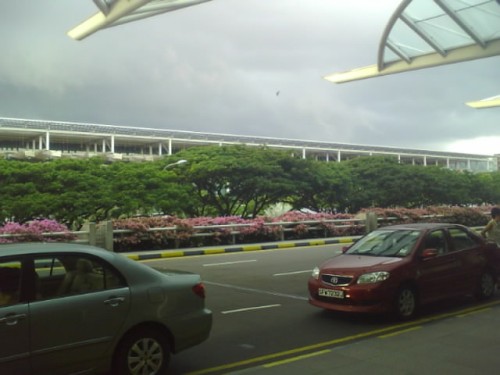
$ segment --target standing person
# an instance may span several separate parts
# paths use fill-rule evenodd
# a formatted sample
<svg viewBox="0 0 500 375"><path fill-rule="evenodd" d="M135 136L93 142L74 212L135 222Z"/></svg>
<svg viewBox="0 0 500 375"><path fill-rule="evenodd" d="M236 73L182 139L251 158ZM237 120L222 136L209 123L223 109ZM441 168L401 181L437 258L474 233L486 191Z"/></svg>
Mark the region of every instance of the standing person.
<svg viewBox="0 0 500 375"><path fill-rule="evenodd" d="M493 241L500 245L500 207L494 207L491 211L492 218L481 232L481 235L491 241Z"/></svg>

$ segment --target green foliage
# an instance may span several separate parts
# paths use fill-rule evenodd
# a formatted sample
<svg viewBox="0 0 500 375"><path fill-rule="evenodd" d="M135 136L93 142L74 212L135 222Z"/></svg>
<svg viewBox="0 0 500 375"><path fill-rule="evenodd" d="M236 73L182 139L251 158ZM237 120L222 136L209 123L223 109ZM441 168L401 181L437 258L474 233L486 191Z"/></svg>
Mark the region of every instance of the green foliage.
<svg viewBox="0 0 500 375"><path fill-rule="evenodd" d="M189 161L187 168L178 168L181 181L192 185L199 202L198 210L194 213L198 216L213 214L220 216L237 215L244 217L255 217L267 207L272 204L281 201L293 192L293 169L292 165L294 159L284 152L257 147L233 146L212 146L186 149L176 155L181 158Z"/></svg>
<svg viewBox="0 0 500 375"><path fill-rule="evenodd" d="M182 218L207 217L228 217L257 218L269 207L278 203L287 203L297 210L307 209L318 213L353 212L372 207L413 209L432 206L466 206L487 204L492 205L500 202L500 172L475 174L450 170L441 167L400 164L395 157L361 157L341 162L328 162L293 157L287 152L258 146L232 146L193 147L154 162L137 163L119 162L108 164L100 158L82 160L62 159L44 162L19 161L0 159L0 222L11 221L22 223L41 218L54 219L76 230L86 221L126 218L138 215L170 215ZM164 169L165 165L172 164L183 158L189 162Z"/></svg>

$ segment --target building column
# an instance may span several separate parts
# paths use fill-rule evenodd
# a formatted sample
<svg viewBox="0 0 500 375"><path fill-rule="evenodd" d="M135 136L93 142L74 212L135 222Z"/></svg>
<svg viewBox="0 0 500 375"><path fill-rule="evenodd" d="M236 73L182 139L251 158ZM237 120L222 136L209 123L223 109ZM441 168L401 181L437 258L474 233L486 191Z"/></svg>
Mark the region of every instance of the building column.
<svg viewBox="0 0 500 375"><path fill-rule="evenodd" d="M50 134L47 130L45 140L45 148L46 150L50 150Z"/></svg>

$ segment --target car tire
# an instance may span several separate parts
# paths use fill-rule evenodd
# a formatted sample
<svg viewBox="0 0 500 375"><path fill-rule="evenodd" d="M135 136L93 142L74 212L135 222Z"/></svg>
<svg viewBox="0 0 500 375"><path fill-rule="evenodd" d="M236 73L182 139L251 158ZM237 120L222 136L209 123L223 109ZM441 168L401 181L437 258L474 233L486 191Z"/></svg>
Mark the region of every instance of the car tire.
<svg viewBox="0 0 500 375"><path fill-rule="evenodd" d="M481 274L477 293L476 297L480 300L484 300L492 298L495 292L496 287L496 283L495 279L491 273L486 271Z"/></svg>
<svg viewBox="0 0 500 375"><path fill-rule="evenodd" d="M398 291L396 295L395 302L394 311L397 318L401 320L408 320L414 317L416 313L417 309L417 295L415 289L409 286L402 286Z"/></svg>
<svg viewBox="0 0 500 375"><path fill-rule="evenodd" d="M129 375L146 373L153 375L162 375L166 373L170 358L170 346L166 337L156 330L149 328L144 328L136 330L125 336L119 345L116 352L112 374Z"/></svg>

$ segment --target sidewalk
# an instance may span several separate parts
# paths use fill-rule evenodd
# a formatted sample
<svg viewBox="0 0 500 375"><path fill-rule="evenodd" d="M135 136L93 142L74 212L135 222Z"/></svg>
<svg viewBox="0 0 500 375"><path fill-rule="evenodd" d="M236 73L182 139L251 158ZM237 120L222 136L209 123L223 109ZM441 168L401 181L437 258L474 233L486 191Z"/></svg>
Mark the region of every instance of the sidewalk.
<svg viewBox="0 0 500 375"><path fill-rule="evenodd" d="M122 254L134 260L149 260L154 259L178 257L198 255L207 255L229 253L254 251L276 249L280 249L296 247L315 246L319 246L333 244L349 244L357 240L360 236L353 236L351 237L340 237L321 239L316 239L289 241L270 242L258 244L248 244L230 245L192 248L164 250L136 252L123 252Z"/></svg>
<svg viewBox="0 0 500 375"><path fill-rule="evenodd" d="M266 363L256 367L231 373L241 375L253 374L266 375L329 375L333 374L352 375L367 374L382 375L449 375L479 375L500 373L500 300L496 299L475 308L470 308L430 321L418 320L412 325L405 324L402 328L372 336L361 340L353 340L340 346L319 348L312 352L286 359Z"/></svg>

